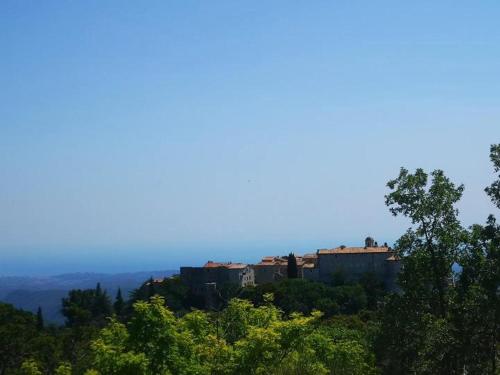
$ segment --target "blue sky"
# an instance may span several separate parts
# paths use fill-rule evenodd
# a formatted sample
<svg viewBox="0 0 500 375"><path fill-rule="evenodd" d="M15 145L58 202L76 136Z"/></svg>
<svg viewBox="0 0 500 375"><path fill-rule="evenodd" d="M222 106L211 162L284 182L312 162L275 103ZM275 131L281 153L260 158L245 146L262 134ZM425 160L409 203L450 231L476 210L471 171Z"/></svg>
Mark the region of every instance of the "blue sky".
<svg viewBox="0 0 500 375"><path fill-rule="evenodd" d="M238 1L126 2L1 1L0 6L0 248L0 275L81 271L121 271L170 268L211 259L256 261L263 254L307 251L342 244L359 244L368 233L380 241L395 241L409 223L391 217L384 204L385 182L396 176L400 167L445 170L452 180L467 186L460 208L464 225L482 221L494 209L481 190L494 178L488 159L489 144L500 141L500 4L496 1L394 1L242 2Z"/></svg>

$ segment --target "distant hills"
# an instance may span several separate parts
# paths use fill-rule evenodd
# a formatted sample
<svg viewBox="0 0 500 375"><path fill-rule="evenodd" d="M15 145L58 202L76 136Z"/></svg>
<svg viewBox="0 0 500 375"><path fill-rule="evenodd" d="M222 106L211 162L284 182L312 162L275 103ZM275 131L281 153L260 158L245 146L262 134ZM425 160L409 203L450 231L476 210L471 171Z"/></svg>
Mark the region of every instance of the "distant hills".
<svg viewBox="0 0 500 375"><path fill-rule="evenodd" d="M108 293L113 300L118 288L121 288L125 298L133 290L139 286L150 277L157 278L167 277L179 272L174 270L165 270L161 271L144 271L132 273L107 274L99 273L73 273L44 277L30 277L16 276L0 277L0 301L12 304L16 307L29 311L36 312L39 306L42 307L45 321L61 325L64 321L61 311L61 299L66 296L69 290L94 288L98 282Z"/></svg>

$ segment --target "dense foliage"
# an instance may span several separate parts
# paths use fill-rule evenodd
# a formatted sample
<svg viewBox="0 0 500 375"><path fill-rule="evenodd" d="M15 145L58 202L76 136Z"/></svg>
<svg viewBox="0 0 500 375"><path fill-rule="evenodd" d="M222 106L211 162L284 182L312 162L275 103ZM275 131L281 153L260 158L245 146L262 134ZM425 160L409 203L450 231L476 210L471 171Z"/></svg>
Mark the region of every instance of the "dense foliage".
<svg viewBox="0 0 500 375"><path fill-rule="evenodd" d="M367 308L368 300L365 290L361 284L355 284L336 286L332 286L317 282L301 279L286 279L278 283L266 284L245 288L239 292L238 297L245 298L257 304L262 303L266 294L274 294L275 304L287 314L295 312L300 312L305 314L309 314L315 310L321 310L326 317L333 316L339 314L355 314Z"/></svg>
<svg viewBox="0 0 500 375"><path fill-rule="evenodd" d="M31 314L18 311L7 305L1 305L1 318L8 318L8 322L2 321L4 337L14 338L16 329L26 334L14 342L5 343L2 360L5 365L0 374L43 374L47 373L68 374L233 374L376 374L375 358L370 348L369 329L367 324L356 318L331 320L324 320L318 310L306 315L298 313L285 314L273 304L273 295L265 294L261 305L255 306L248 300L232 299L226 308L217 313L194 310L178 318L166 305L163 297L155 296L148 301L139 301L133 304L133 312L126 323L120 322L117 317L111 318L104 328L94 332L91 338L80 338L80 345L87 343L86 357L76 358L65 352L62 341L83 326L73 326L52 331L41 332L37 330L35 317Z"/></svg>
<svg viewBox="0 0 500 375"><path fill-rule="evenodd" d="M389 296L381 313L381 327L378 339L378 357L382 368L386 374L414 373L419 374L495 374L499 373L500 281L500 228L496 223L494 216L490 215L485 225L475 225L467 230L460 225L456 204L463 193L463 186L456 187L441 171L433 171L430 182L427 174L419 169L413 175L403 168L398 178L387 184L392 191L385 199L393 215L402 215L410 219L412 226L397 242L396 248L403 262L403 269L398 278L402 293ZM496 173L500 171L500 146L491 146L491 158ZM500 181L500 176L486 191L499 207L498 192ZM453 265L459 265L462 272L453 272Z"/></svg>
<svg viewBox="0 0 500 375"><path fill-rule="evenodd" d="M177 276L163 280L148 280L126 300L119 290L114 301L98 285L95 289L71 291L62 302L62 311L66 319L65 327L46 326L41 309L35 315L0 303L0 375L39 374L77 375L236 374L276 374L281 375L338 374L500 374L500 227L493 214L488 217L485 224L462 228L456 207L465 188L453 184L440 170L428 174L419 168L413 173L401 168L399 176L387 184L391 192L385 197L390 213L409 219L410 227L394 245L402 264L398 293L386 294L383 284L371 274L365 274L357 284L346 284L344 275L335 274L331 285L296 278L296 266L289 267L289 278L276 283L244 288L227 285L220 286L218 304L208 312L204 310L203 300L191 294ZM491 158L497 178L486 190L495 207L500 209L500 144L491 147Z"/></svg>

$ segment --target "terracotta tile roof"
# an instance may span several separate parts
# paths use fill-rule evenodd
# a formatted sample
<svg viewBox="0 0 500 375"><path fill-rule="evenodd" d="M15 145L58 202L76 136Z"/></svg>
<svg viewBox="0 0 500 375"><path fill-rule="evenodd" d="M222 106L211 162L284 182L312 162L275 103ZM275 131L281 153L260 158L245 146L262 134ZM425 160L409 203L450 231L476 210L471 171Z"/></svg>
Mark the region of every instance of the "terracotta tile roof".
<svg viewBox="0 0 500 375"><path fill-rule="evenodd" d="M246 264L240 263L233 263L226 265L225 268L232 269L244 269L248 266Z"/></svg>
<svg viewBox="0 0 500 375"><path fill-rule="evenodd" d="M274 256L266 256L262 258L262 261L265 262L270 261L274 261L276 257Z"/></svg>
<svg viewBox="0 0 500 375"><path fill-rule="evenodd" d="M237 269L243 269L247 267L247 265L242 263L225 263L208 261L203 267L204 268L218 268Z"/></svg>
<svg viewBox="0 0 500 375"><path fill-rule="evenodd" d="M333 254L351 254L382 253L392 253L392 250L388 247L347 247L341 248L343 247L338 247L333 249L322 249L318 250L318 255Z"/></svg>
<svg viewBox="0 0 500 375"><path fill-rule="evenodd" d="M259 267L264 266L278 266L282 267L287 266L288 262L287 257L273 256L267 256L262 258L261 262L260 262L253 266ZM311 263L317 258L317 254L307 254L308 257L302 256L296 256L297 266L302 267L304 264Z"/></svg>
<svg viewBox="0 0 500 375"><path fill-rule="evenodd" d="M311 259L315 259L317 258L317 254L313 253L307 253L309 254L305 254L301 257L304 259L308 259L307 260Z"/></svg>
<svg viewBox="0 0 500 375"><path fill-rule="evenodd" d="M287 261L285 260L277 260L273 261L262 261L256 264L255 266L285 266L287 265Z"/></svg>
<svg viewBox="0 0 500 375"><path fill-rule="evenodd" d="M225 265L225 263L215 262L209 261L202 267L207 268L216 268L221 267Z"/></svg>

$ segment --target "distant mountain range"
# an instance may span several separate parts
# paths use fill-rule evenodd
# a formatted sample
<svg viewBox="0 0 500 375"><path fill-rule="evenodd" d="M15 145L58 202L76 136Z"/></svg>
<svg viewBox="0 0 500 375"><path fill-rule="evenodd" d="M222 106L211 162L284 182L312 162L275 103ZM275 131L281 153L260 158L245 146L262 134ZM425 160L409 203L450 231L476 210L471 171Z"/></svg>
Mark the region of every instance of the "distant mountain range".
<svg viewBox="0 0 500 375"><path fill-rule="evenodd" d="M108 293L113 301L119 287L126 298L130 292L138 287L145 281L151 277L156 278L168 277L179 272L172 270L164 270L162 271L144 271L132 273L107 274L95 273L74 273L43 277L26 277L18 276L0 277L0 301L8 303L24 310L35 312L40 305L43 311L44 318L47 322L62 324L64 319L61 313L61 299L66 296L69 290L94 288L98 282Z"/></svg>

